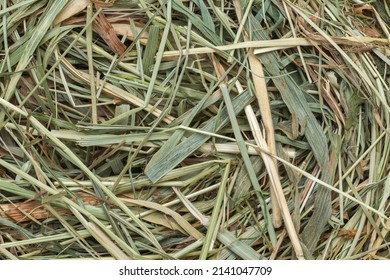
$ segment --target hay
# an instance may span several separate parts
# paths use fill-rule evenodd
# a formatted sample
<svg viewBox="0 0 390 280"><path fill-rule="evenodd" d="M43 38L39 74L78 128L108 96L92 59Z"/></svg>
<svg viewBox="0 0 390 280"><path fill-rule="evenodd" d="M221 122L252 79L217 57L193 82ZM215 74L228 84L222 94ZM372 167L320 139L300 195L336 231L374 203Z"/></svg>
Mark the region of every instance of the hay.
<svg viewBox="0 0 390 280"><path fill-rule="evenodd" d="M379 0L368 3L357 1L199 1L40 1L33 0L19 2L3 1L1 12L2 53L0 60L0 259L376 259L390 258L388 249L390 169L389 112L390 19L386 0Z"/></svg>

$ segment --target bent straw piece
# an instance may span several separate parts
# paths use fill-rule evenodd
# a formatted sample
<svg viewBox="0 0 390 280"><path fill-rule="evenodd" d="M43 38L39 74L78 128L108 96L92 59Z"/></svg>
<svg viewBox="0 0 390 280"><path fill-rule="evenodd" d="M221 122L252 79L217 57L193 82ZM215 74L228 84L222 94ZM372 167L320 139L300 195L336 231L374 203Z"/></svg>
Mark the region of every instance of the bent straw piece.
<svg viewBox="0 0 390 280"><path fill-rule="evenodd" d="M271 111L270 106L268 93L266 85L264 73L262 65L258 58L255 56L253 48L248 48L248 59L253 82L255 87L255 95L259 106L262 119L264 124L267 142L268 146L270 149L271 153L276 154L276 149L275 134L273 124ZM273 222L275 228L279 228L282 224L281 210L280 208L281 206L277 204L277 200L274 188L271 188L271 199ZM245 22L249 11L249 7L245 14L245 21L241 14L241 5L239 1L234 1L234 5L237 12L239 22L242 26ZM244 27L243 29L243 36L245 41L250 41L249 37ZM276 172L273 176L279 176L277 167L276 160L272 159Z"/></svg>
<svg viewBox="0 0 390 280"><path fill-rule="evenodd" d="M251 69L252 74L252 78L255 86L255 93L258 103L263 121L264 126L267 139L267 143L270 150L273 154L276 154L276 150L275 135L273 124L271 111L269 101L268 92L266 87L263 69L261 63L254 54L252 49L250 49L248 58ZM277 200L274 188L271 188L271 202L273 210L273 222L275 227L278 228L282 225L281 212L280 207L283 207L274 202ZM278 177L277 181L280 183L277 165L274 159L273 162L275 172L272 177Z"/></svg>
<svg viewBox="0 0 390 280"><path fill-rule="evenodd" d="M280 207L280 214L282 215L286 225L286 229L289 235L291 242L296 254L297 258L303 260L304 256L302 248L290 214L288 209L287 202L285 198L278 174L276 159L271 157L264 152L260 152L270 178L271 186L275 195L276 202ZM256 116L251 106L249 105L245 107L245 112L257 145L263 149L270 152L270 150L266 143L259 126ZM240 83L237 80L236 85L239 93L243 93L243 89Z"/></svg>

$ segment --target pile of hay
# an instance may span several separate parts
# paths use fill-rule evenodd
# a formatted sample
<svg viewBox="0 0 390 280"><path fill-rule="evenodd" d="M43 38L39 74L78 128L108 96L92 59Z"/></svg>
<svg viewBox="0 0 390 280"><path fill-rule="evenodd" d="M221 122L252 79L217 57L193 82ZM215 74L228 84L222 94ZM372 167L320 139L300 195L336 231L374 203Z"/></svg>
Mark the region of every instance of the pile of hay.
<svg viewBox="0 0 390 280"><path fill-rule="evenodd" d="M33 1L3 1L1 10L0 103L0 259L381 259L389 258L389 250L390 140L390 99L389 82L390 50L389 7L386 0L364 1L277 0L189 1L173 0L105 1L71 0Z"/></svg>

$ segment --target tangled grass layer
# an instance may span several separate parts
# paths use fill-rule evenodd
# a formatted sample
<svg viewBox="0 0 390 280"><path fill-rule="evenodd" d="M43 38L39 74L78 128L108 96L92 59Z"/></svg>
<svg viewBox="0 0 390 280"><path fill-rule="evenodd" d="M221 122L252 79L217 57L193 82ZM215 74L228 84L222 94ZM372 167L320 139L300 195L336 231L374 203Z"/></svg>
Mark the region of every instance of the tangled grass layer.
<svg viewBox="0 0 390 280"><path fill-rule="evenodd" d="M29 1L3 1L1 10L0 103L0 259L7 259L388 259L388 246L390 178L389 95L390 18L386 1L318 1L259 0L207 1L151 0L102 2L96 1L33 0Z"/></svg>

